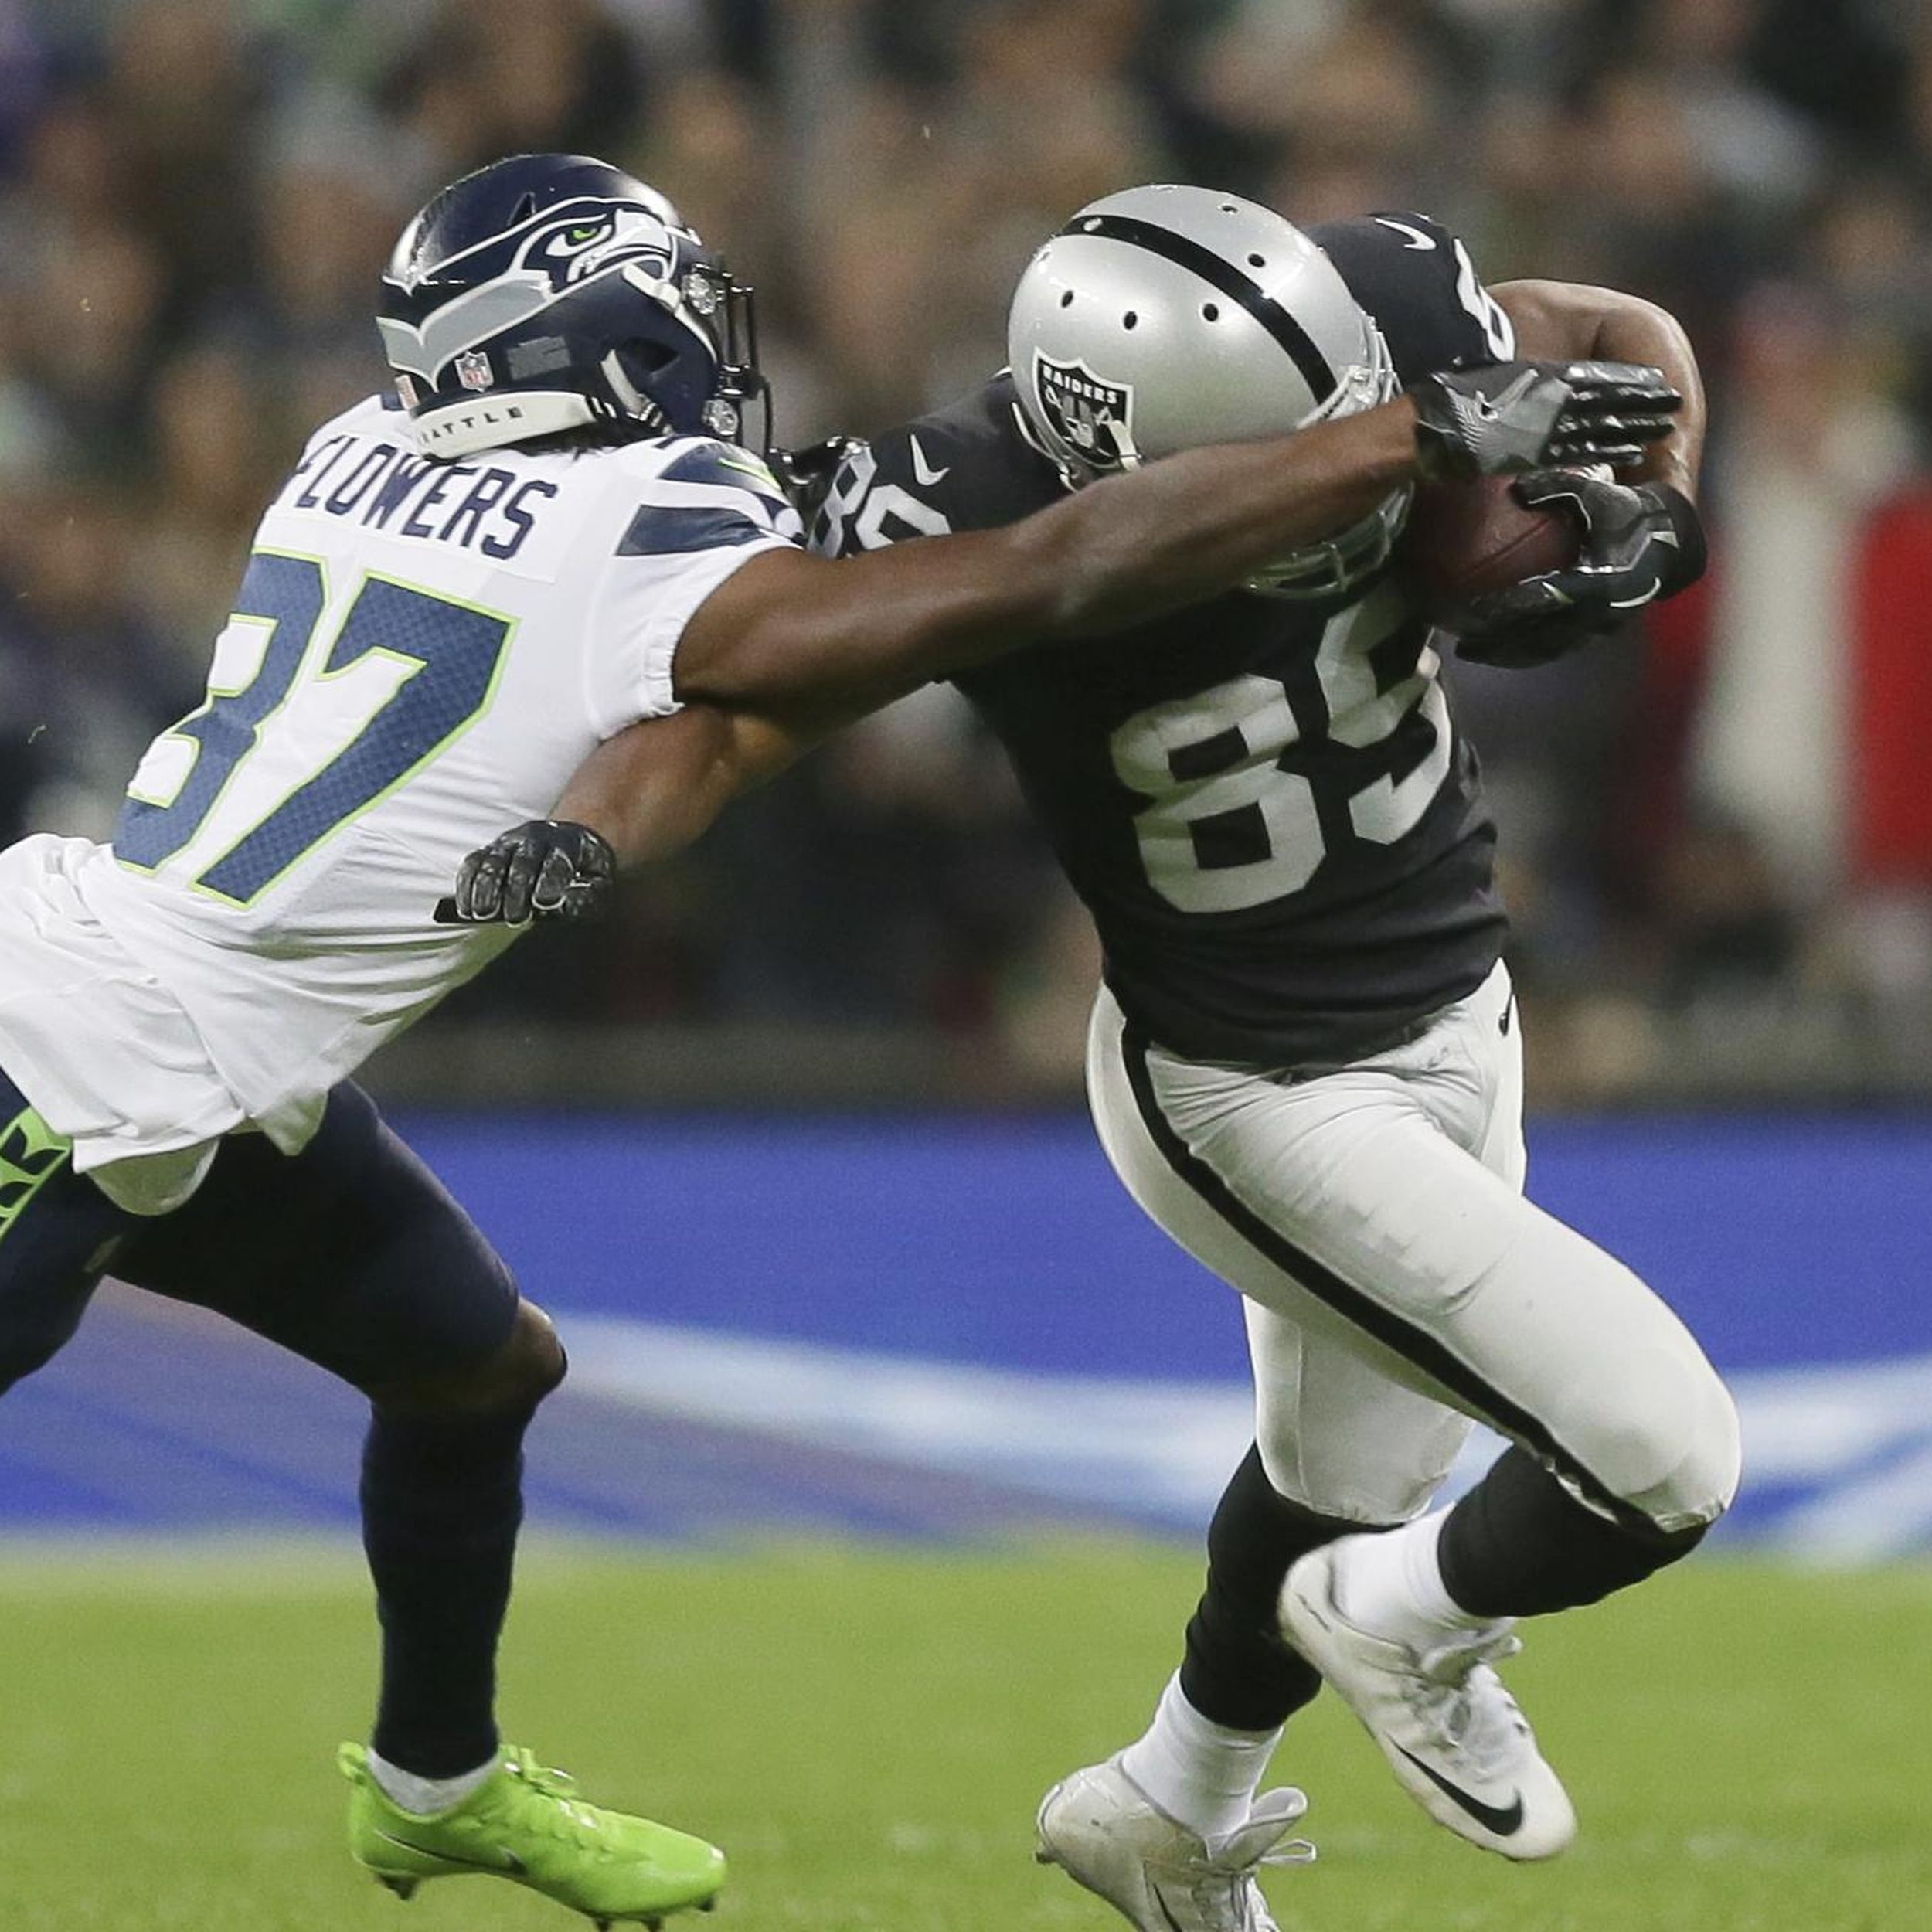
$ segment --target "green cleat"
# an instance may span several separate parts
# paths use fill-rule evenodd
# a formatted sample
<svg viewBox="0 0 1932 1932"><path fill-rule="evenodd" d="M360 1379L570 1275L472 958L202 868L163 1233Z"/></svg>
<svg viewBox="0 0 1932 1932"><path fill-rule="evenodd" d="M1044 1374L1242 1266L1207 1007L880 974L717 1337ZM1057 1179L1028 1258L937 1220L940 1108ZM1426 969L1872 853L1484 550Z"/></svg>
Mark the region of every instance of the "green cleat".
<svg viewBox="0 0 1932 1932"><path fill-rule="evenodd" d="M689 1906L709 1910L725 1879L723 1853L699 1839L648 1821L590 1805L578 1798L568 1774L539 1766L528 1750L507 1751L493 1775L464 1802L447 1812L423 1817L396 1807L374 1780L363 1746L345 1743L338 1750L338 1767L353 1786L349 1813L350 1849L355 1859L397 1896L407 1900L424 1879L479 1872L507 1878L589 1917L600 1929L617 1921L640 1921L654 1927L667 1913Z"/></svg>

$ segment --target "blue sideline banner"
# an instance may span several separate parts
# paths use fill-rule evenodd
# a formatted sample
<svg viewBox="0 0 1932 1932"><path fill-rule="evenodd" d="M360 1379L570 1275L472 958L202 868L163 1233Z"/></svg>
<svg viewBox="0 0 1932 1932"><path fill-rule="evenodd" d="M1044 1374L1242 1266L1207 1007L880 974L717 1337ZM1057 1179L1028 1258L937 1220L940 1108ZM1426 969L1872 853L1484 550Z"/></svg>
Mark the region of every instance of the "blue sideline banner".
<svg viewBox="0 0 1932 1932"><path fill-rule="evenodd" d="M1196 1538L1251 1430L1239 1301L1145 1220L1115 1182L1083 1119L1063 1116L807 1118L425 1115L400 1123L560 1321L573 1372L531 1440L531 1522L567 1533L702 1540L775 1533L982 1538L1067 1526L1134 1527ZM1723 1534L1818 1560L1871 1561L1932 1548L1932 1121L1634 1119L1541 1123L1532 1134L1532 1194L1628 1261L1678 1306L1733 1383L1744 1417L1747 1483ZM68 1352L0 1406L0 1529L141 1534L350 1528L362 1406L351 1391L199 1311L109 1290ZM1495 1441L1479 1437L1457 1478L1471 1480Z"/></svg>
<svg viewBox="0 0 1932 1932"><path fill-rule="evenodd" d="M1019 1368L1188 1377L1240 1376L1245 1364L1234 1299L1142 1216L1114 1179L1085 1120L1071 1116L845 1120L423 1116L403 1128L517 1267L533 1295L566 1308ZM1726 1370L1900 1358L1932 1353L1932 1121L1636 1118L1540 1122L1532 1129L1530 1192L1543 1205L1628 1261L1674 1304Z"/></svg>

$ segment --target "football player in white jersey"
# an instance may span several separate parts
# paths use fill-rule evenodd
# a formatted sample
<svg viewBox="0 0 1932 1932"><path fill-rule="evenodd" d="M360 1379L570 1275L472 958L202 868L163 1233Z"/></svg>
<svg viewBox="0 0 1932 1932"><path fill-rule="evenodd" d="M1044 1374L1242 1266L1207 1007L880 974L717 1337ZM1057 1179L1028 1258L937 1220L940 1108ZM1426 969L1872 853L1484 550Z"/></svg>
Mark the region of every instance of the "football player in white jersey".
<svg viewBox="0 0 1932 1932"><path fill-rule="evenodd" d="M1280 1855L1303 1797L1258 1787L1284 1722L1328 1680L1362 1719L1410 1794L1450 1830L1513 1859L1549 1857L1570 1841L1570 1803L1492 1665L1515 1648L1515 1619L1594 1600L1685 1554L1727 1504L1738 1475L1736 1414L1722 1384L1674 1314L1625 1267L1522 1199L1520 1046L1479 776L1437 675L1442 636L1389 563L1406 500L1399 488L1366 502L1230 595L1151 603L1121 640L1018 652L956 675L1007 748L1024 791L1100 928L1107 965L1090 1038L1089 1090L1104 1145L1131 1193L1163 1228L1244 1294L1257 1391L1257 1443L1230 1485L1210 1531L1208 1588L1150 1730L1116 1757L1063 1780L1040 1808L1040 1851L1145 1932L1272 1932L1257 1870ZM1223 475L1232 451L1198 444L1294 428L1308 440L1432 401L1445 380L1518 351L1652 361L1695 395L1696 362L1670 318L1633 297L1538 281L1485 290L1460 240L1418 213L1360 217L1303 233L1266 209L1201 189L1126 190L1082 209L1037 255L1014 298L1009 369L959 402L849 451L815 519L814 545L858 562L893 544L917 555L1197 464ZM1702 413L1691 408L1665 438L1609 456L1627 482L1563 469L1519 484L1525 501L1568 505L1581 526L1579 564L1491 598L1464 639L1465 654L1535 663L1695 579L1703 555L1694 493ZM560 807L648 851L662 803L623 770L653 757L651 725L601 750ZM509 892L512 917L568 891L567 868L533 893L543 839L526 828L466 866L457 896L474 917ZM1495 1423L1514 1445L1454 1510L1424 1514L1475 1417Z"/></svg>
<svg viewBox="0 0 1932 1932"><path fill-rule="evenodd" d="M493 958L510 933L434 923L430 910L460 859L505 823L529 820L539 875L566 905L609 867L600 841L544 817L601 740L696 698L712 706L668 718L659 776L642 781L671 837L709 813L736 767L911 686L1035 640L1094 634L1227 583L1376 501L1429 449L1445 468L1512 468L1662 434L1675 400L1652 370L1582 366L1488 371L1372 420L1074 499L1013 529L839 564L806 554L798 519L763 463L737 444L742 408L760 393L747 298L652 189L583 156L505 159L445 189L405 230L384 279L380 326L398 393L352 408L318 431L264 516L201 704L141 760L111 843L36 835L0 854L0 1389L42 1366L70 1336L102 1273L225 1313L349 1381L372 1403L360 1495L384 1642L372 1741L342 1747L354 1857L405 1897L426 1877L497 1872L606 1923L708 1904L723 1881L723 1857L698 1838L583 1804L559 1774L499 1744L492 1712L494 1656L510 1587L525 1427L566 1366L549 1321L349 1078L362 1059Z"/></svg>

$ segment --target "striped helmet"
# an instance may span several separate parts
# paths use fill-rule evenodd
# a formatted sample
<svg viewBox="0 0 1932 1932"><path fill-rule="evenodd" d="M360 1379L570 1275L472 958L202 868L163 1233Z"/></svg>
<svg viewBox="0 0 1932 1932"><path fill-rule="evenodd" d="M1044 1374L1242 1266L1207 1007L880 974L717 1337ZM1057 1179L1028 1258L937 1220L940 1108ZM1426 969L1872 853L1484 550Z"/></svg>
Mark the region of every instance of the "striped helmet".
<svg viewBox="0 0 1932 1932"><path fill-rule="evenodd" d="M1390 400L1400 388L1382 333L1319 247L1282 216L1228 193L1185 185L1149 185L1117 192L1088 205L1036 253L1016 287L1008 324L1009 360L1029 438L1056 464L1069 488L1189 447L1282 434ZM1403 489L1351 529L1280 560L1248 587L1282 595L1329 595L1359 583L1385 562L1408 508Z"/></svg>
<svg viewBox="0 0 1932 1932"><path fill-rule="evenodd" d="M621 440L677 432L742 440L743 406L763 395L748 289L735 281L661 193L591 156L537 153L509 157L461 179L434 197L404 230L383 276L378 325L400 395L423 450L444 459L571 430L593 429Z"/></svg>

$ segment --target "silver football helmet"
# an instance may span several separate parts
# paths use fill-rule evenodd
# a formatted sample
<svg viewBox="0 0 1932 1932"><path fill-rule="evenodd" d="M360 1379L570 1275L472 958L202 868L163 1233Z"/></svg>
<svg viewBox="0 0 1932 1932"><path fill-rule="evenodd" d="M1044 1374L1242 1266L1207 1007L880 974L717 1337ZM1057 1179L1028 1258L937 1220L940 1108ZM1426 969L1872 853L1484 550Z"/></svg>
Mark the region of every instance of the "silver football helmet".
<svg viewBox="0 0 1932 1932"><path fill-rule="evenodd" d="M1009 355L1028 439L1056 464L1068 488L1189 447L1281 434L1390 400L1400 388L1383 338L1326 255L1307 235L1271 211L1230 194L1186 185L1150 185L1111 194L1082 209L1036 253L1019 282L1009 317ZM1290 554L1248 582L1249 589L1287 596L1326 596L1357 584L1386 561L1408 511L1409 490L1393 492L1360 522L1325 542Z"/></svg>

